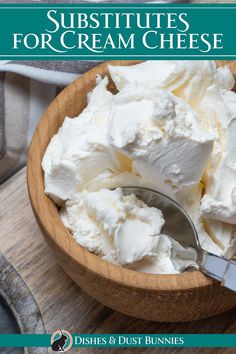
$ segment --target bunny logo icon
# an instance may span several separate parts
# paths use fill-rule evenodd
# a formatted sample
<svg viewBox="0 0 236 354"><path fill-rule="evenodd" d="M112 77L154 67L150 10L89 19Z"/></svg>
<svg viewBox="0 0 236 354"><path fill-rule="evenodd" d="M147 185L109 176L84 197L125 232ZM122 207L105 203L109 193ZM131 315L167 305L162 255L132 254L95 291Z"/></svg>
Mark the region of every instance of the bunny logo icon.
<svg viewBox="0 0 236 354"><path fill-rule="evenodd" d="M53 351L58 352L66 352L70 350L68 349L71 349L73 343L73 339L71 334L68 331L64 330L57 330L52 334L51 341L51 347Z"/></svg>

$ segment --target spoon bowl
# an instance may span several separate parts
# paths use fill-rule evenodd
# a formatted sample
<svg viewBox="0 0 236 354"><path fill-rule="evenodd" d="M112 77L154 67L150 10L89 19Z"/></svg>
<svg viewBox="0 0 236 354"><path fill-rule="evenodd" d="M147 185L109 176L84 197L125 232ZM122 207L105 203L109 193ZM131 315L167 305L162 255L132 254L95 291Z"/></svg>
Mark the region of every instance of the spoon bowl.
<svg viewBox="0 0 236 354"><path fill-rule="evenodd" d="M185 248L191 247L195 250L197 255L196 260L200 270L207 275L221 282L221 284L234 291L236 291L236 262L233 260L228 260L224 258L213 254L202 249L199 240L197 232L193 223L188 215L182 207L175 201L162 193L148 188L131 186L129 187L122 187L123 193L126 195L131 193L151 207L154 207L161 210L165 220L165 223L162 229L162 233L166 234ZM193 260L193 264L189 264L180 268L182 273L183 272L197 267Z"/></svg>
<svg viewBox="0 0 236 354"><path fill-rule="evenodd" d="M124 195L133 193L136 197L146 203L149 207L154 207L161 210L165 220L165 223L161 232L171 237L178 242L185 248L190 247L194 248L197 252L200 247L200 244L198 238L197 232L193 223L190 218L182 207L175 201L162 193L148 188L132 186L127 187L122 187Z"/></svg>

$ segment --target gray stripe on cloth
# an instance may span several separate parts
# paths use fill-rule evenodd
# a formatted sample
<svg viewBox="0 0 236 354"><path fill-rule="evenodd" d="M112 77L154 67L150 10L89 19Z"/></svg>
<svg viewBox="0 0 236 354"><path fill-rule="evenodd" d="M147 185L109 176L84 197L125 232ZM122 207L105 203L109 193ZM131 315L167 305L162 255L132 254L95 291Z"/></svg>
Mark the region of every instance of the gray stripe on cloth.
<svg viewBox="0 0 236 354"><path fill-rule="evenodd" d="M0 108L1 106L0 113L0 159L5 155L6 149L5 127L5 108L4 89L4 81L5 73L0 73Z"/></svg>
<svg viewBox="0 0 236 354"><path fill-rule="evenodd" d="M78 74L82 74L89 70L99 63L101 62L99 61L87 61L83 60L79 61L67 61L63 60L57 61L48 61L36 60L38 61L32 60L23 60L21 61L17 61L17 64L29 66L41 69L60 72L74 73ZM12 61L8 63L16 64L16 62Z"/></svg>
<svg viewBox="0 0 236 354"><path fill-rule="evenodd" d="M26 156L27 148L27 133L28 123L29 101L30 94L29 89L30 79L22 77L16 74L10 73L6 73L4 83L4 93L5 125L6 147L5 153L0 161L0 183L1 183L25 164L24 156Z"/></svg>

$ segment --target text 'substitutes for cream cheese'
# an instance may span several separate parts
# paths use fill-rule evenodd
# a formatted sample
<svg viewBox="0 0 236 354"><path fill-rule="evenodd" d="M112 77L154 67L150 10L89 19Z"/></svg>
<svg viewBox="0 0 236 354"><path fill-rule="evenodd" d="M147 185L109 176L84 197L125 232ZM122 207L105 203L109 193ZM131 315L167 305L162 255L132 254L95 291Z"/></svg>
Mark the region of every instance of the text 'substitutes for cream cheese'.
<svg viewBox="0 0 236 354"><path fill-rule="evenodd" d="M141 48L141 52L143 50L152 52L158 50L162 51L167 49L174 50L183 50L187 49L195 54L198 52L204 54L214 50L218 51L224 48L224 33L200 32L192 29L189 14L185 12L176 13L172 11L170 12L159 12L151 11L150 13L120 12L113 11L95 12L90 13L82 12L71 12L67 14L56 9L52 9L47 12L47 25L44 31L40 33L13 33L12 40L12 49L17 50L27 49L31 51L37 49L49 50L56 53L65 53L74 52L77 56L83 51L100 54L109 51Z"/></svg>

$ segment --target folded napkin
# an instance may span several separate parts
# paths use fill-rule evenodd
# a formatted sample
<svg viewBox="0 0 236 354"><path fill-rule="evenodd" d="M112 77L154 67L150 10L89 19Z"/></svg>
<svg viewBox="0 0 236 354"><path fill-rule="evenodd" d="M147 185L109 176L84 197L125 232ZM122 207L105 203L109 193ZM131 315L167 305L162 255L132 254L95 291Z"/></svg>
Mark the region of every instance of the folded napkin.
<svg viewBox="0 0 236 354"><path fill-rule="evenodd" d="M29 144L34 130L41 116L49 104L60 91L60 90L99 62L95 61L4 61L0 61L0 183L14 173L26 163L27 151L28 144Z"/></svg>

